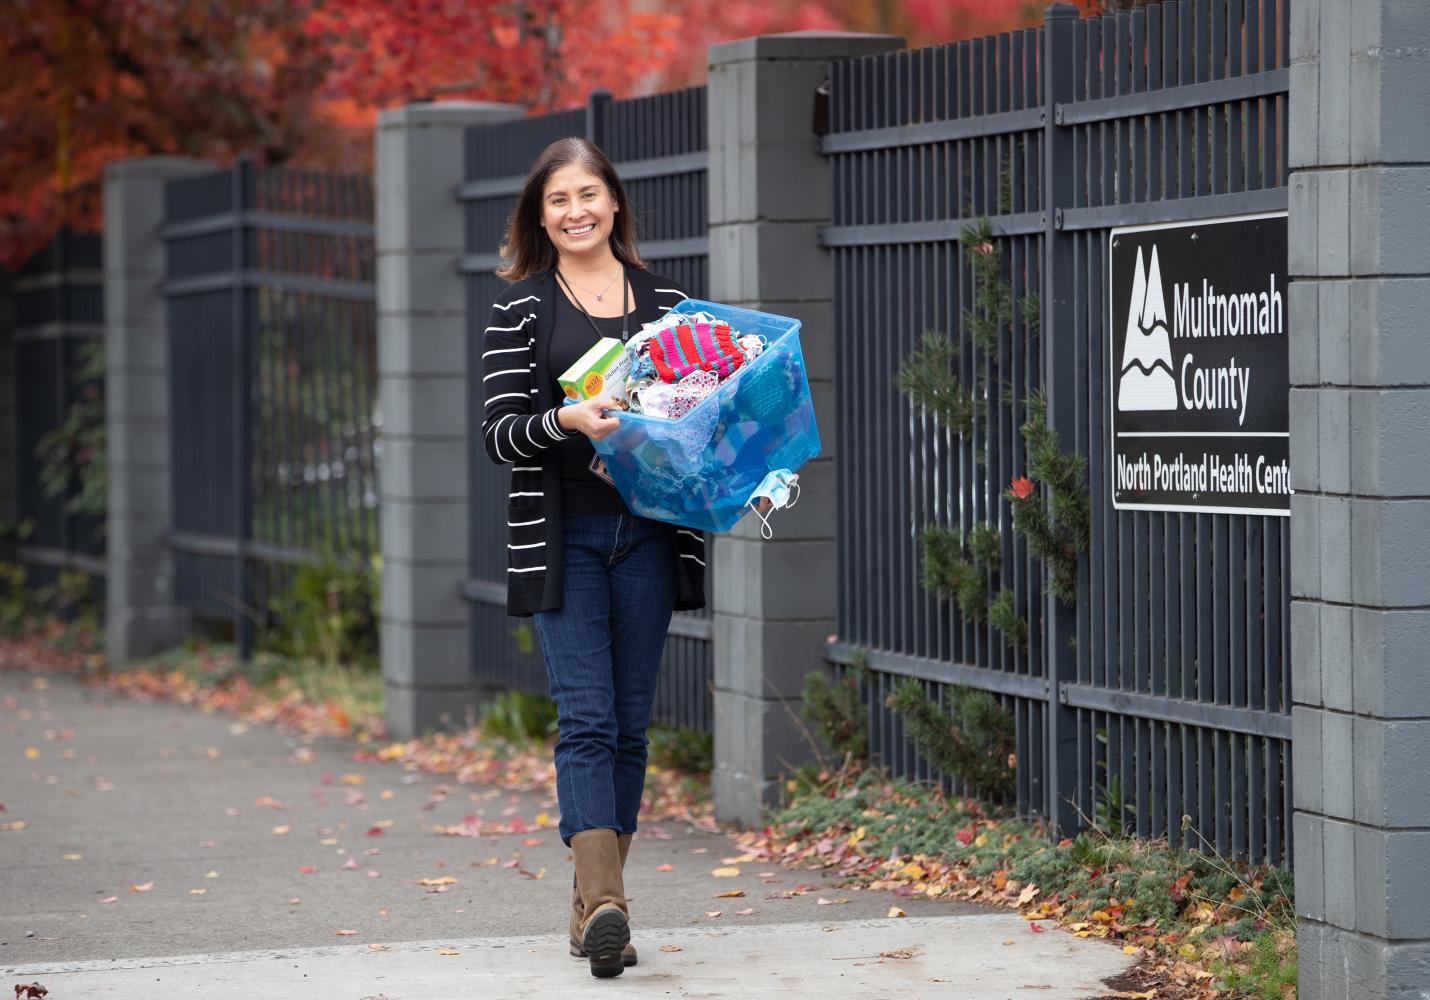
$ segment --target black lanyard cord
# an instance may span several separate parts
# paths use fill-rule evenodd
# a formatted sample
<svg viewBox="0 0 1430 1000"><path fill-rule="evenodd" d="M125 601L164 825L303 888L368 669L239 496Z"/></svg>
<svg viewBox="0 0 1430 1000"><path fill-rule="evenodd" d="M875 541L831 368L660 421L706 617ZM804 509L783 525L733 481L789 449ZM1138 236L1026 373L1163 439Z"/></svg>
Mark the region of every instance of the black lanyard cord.
<svg viewBox="0 0 1430 1000"><path fill-rule="evenodd" d="M569 291L571 300L586 318L599 339L605 336L576 294L569 281L557 267L556 274ZM622 343L629 341L629 286L626 280L625 266L622 262L622 274L621 279L623 284L622 307Z"/></svg>

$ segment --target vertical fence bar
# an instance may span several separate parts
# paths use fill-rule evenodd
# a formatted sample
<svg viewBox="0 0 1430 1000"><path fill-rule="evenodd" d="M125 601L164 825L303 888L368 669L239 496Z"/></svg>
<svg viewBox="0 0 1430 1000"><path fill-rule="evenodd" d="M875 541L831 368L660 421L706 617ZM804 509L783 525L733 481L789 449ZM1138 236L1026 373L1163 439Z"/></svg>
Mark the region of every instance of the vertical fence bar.
<svg viewBox="0 0 1430 1000"><path fill-rule="evenodd" d="M1073 306L1075 237L1061 232L1061 207L1075 204L1071 172L1061 168L1073 155L1073 131L1057 124L1057 105L1074 99L1073 39L1077 20L1077 10L1069 4L1055 4L1046 13L1042 64L1045 106L1043 180L1045 218L1042 314L1043 326L1043 378L1047 393L1049 426L1066 442L1075 436L1077 384L1088 373L1077 371L1076 326L1064 323ZM1076 635L1076 612L1050 593L1044 593L1047 674L1050 684L1046 745L1047 813L1054 831L1073 830L1079 825L1074 807L1077 772L1077 714L1061 701L1060 684L1076 679L1076 657L1067 640Z"/></svg>
<svg viewBox="0 0 1430 1000"><path fill-rule="evenodd" d="M249 464L250 441L248 424L250 419L251 375L249 360L249 315L245 269L247 254L246 215L255 167L252 159L246 156L238 159L232 171L232 199L233 209L232 246L233 287L232 292L232 361L234 433L233 443L234 511L233 620L239 657L245 661L251 656L253 647L253 624L250 613L250 573L247 542L249 534L252 485Z"/></svg>

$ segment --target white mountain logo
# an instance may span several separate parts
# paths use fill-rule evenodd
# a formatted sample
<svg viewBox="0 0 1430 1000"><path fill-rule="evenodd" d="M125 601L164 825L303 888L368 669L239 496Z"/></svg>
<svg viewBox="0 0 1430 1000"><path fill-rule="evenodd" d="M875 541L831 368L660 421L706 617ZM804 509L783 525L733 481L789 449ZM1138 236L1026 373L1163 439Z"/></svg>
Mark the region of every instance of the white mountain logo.
<svg viewBox="0 0 1430 1000"><path fill-rule="evenodd" d="M1134 282L1128 315L1117 404L1120 411L1177 410L1178 400L1172 365L1166 307L1156 245L1151 250L1150 267L1145 269L1142 249L1138 249Z"/></svg>

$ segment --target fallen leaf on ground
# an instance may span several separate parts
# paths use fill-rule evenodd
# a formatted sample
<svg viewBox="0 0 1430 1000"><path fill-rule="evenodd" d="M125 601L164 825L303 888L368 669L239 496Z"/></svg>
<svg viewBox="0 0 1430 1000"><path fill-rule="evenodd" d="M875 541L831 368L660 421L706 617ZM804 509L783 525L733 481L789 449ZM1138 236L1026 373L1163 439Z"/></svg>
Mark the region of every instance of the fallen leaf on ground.
<svg viewBox="0 0 1430 1000"><path fill-rule="evenodd" d="M666 945L661 945L659 950L664 953L677 953L683 951L682 947L670 944L664 944Z"/></svg>
<svg viewBox="0 0 1430 1000"><path fill-rule="evenodd" d="M1045 927L1035 922L1028 925L1031 932L1036 933L1041 933L1045 932Z"/></svg>
<svg viewBox="0 0 1430 1000"><path fill-rule="evenodd" d="M670 872L674 870L674 866L670 864L663 864L659 866L655 869L659 872Z"/></svg>
<svg viewBox="0 0 1430 1000"><path fill-rule="evenodd" d="M207 889L201 888L193 888L189 890L189 895L203 895L207 893Z"/></svg>
<svg viewBox="0 0 1430 1000"><path fill-rule="evenodd" d="M353 936L359 933L356 929L338 929L336 932L336 936Z"/></svg>
<svg viewBox="0 0 1430 1000"><path fill-rule="evenodd" d="M428 886L435 886L452 885L457 883L457 879L449 876L420 879L417 884Z"/></svg>
<svg viewBox="0 0 1430 1000"><path fill-rule="evenodd" d="M736 915L745 916L751 915L754 913L754 909L752 907L737 911L736 910Z"/></svg>
<svg viewBox="0 0 1430 1000"><path fill-rule="evenodd" d="M311 874L317 872L317 867L313 865L307 865L300 867L299 872L301 874Z"/></svg>
<svg viewBox="0 0 1430 1000"><path fill-rule="evenodd" d="M457 956L461 954L460 951L449 949L439 949L438 954L442 956Z"/></svg>
<svg viewBox="0 0 1430 1000"><path fill-rule="evenodd" d="M384 944L374 943L369 943L368 946L370 950L377 951L386 951L388 947Z"/></svg>
<svg viewBox="0 0 1430 1000"><path fill-rule="evenodd" d="M902 918L907 916L906 911L896 906L891 906L887 916L891 918Z"/></svg>
<svg viewBox="0 0 1430 1000"><path fill-rule="evenodd" d="M878 957L883 958L901 960L908 960L916 957L917 949L913 948L901 948L895 950L880 952Z"/></svg>
<svg viewBox="0 0 1430 1000"><path fill-rule="evenodd" d="M735 877L741 874L739 867L728 866L714 869L710 872L713 877Z"/></svg>
<svg viewBox="0 0 1430 1000"><path fill-rule="evenodd" d="M284 825L282 826L276 826L272 828L272 833L275 835L285 835L291 832L291 827Z"/></svg>
<svg viewBox="0 0 1430 1000"><path fill-rule="evenodd" d="M722 915L722 911L706 911L705 916L712 918L717 918Z"/></svg>
<svg viewBox="0 0 1430 1000"><path fill-rule="evenodd" d="M70 862L74 862L83 860L84 854L72 853L74 854L67 854L63 855L63 860Z"/></svg>
<svg viewBox="0 0 1430 1000"><path fill-rule="evenodd" d="M117 902L118 898L117 896L112 896L105 898L98 901L103 904L108 904Z"/></svg>
<svg viewBox="0 0 1430 1000"><path fill-rule="evenodd" d="M301 903L301 899L296 897L289 899L289 905L297 905Z"/></svg>
<svg viewBox="0 0 1430 1000"><path fill-rule="evenodd" d="M155 882L151 881L143 884L131 884L131 891L136 892L147 892L152 890Z"/></svg>
<svg viewBox="0 0 1430 1000"><path fill-rule="evenodd" d="M733 890L724 892L716 893L713 898L738 898L746 896L743 890Z"/></svg>
<svg viewBox="0 0 1430 1000"><path fill-rule="evenodd" d="M842 899L832 900L821 897L817 899L817 905L837 905L846 904L851 901L847 899Z"/></svg>

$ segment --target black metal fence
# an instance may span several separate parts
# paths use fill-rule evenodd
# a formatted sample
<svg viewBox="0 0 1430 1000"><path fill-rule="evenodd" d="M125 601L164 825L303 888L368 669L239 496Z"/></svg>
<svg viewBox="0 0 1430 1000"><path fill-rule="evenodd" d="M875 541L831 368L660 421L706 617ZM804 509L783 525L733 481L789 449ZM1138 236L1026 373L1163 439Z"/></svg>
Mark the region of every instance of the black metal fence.
<svg viewBox="0 0 1430 1000"><path fill-rule="evenodd" d="M458 264L467 281L469 438L479 441L482 410L480 342L492 304L499 290L497 247L526 171L545 146L559 138L582 135L599 145L615 163L637 216L642 256L696 298L705 295L707 286L706 89L694 88L616 102L603 92L593 94L585 108L470 129L466 140L464 181L458 192L466 223L466 254ZM478 679L496 686L544 692L548 686L533 628L506 618L506 530L507 472L478 457L469 466L470 577L462 591L471 603L472 662ZM713 674L708 613L678 613L671 626L654 713L656 721L709 731L712 727Z"/></svg>
<svg viewBox="0 0 1430 1000"><path fill-rule="evenodd" d="M164 231L169 328L173 516L170 542L175 554L177 600L203 618L231 620L245 654L277 588L286 584L286 569L311 556L377 553L377 472L380 455L376 344L373 197L371 178L270 168L242 159L233 168L167 183Z"/></svg>
<svg viewBox="0 0 1430 1000"><path fill-rule="evenodd" d="M103 515L96 513L75 513L68 509L77 492L74 482L62 496L49 495L40 443L66 423L75 404L85 400L102 411L102 379L85 378L92 351L103 351L103 246L100 234L62 231L42 250L18 268L12 277L16 468L5 473L15 477L17 522L32 524L32 531L18 547L18 555L35 584L51 583L62 570L82 570L101 582L106 571Z"/></svg>
<svg viewBox="0 0 1430 1000"><path fill-rule="evenodd" d="M1071 8L1054 9L1041 29L843 62L832 71L831 132L823 141L833 174L833 225L824 236L835 260L837 360L841 395L839 662L866 648L873 675L869 706L875 752L900 775L939 779L882 701L898 678L919 677L931 693L956 683L995 692L1016 720L1017 804L1070 830L1091 819L1194 846L1197 831L1228 855L1285 865L1291 857L1288 527L1285 517L1116 511L1107 493L1110 392L1106 354L1108 230L1115 226L1286 210L1287 0L1171 0L1135 11L1080 21ZM1041 386L1063 445L1087 456L1092 520L1090 555L1081 560L1075 609L1049 597L997 494L1028 467L1018 429L1029 394ZM1003 578L1031 629L1026 651L1015 650L992 626L968 621L921 586L918 530L929 522L962 529L990 519L1001 531ZM961 379L990 387L966 434L950 433L897 393L893 376L929 329L955 335ZM1032 296L1042 322L1028 322L1017 312L993 351L976 350L958 318L973 303L973 273L959 233L989 218L1015 302Z"/></svg>

